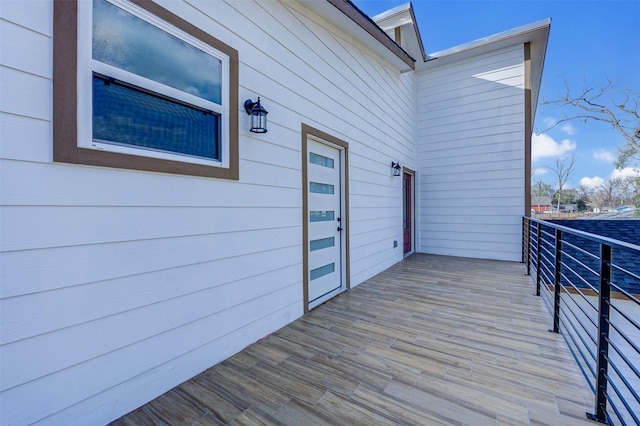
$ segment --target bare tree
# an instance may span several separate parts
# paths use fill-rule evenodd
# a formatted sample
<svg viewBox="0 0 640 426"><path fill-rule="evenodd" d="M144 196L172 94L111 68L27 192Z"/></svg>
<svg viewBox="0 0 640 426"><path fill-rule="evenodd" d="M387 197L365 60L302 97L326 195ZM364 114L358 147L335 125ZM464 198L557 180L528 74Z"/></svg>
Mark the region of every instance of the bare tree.
<svg viewBox="0 0 640 426"><path fill-rule="evenodd" d="M589 199L589 204L595 212L601 212L604 208L608 206L606 198L606 194L602 191L596 189L591 195Z"/></svg>
<svg viewBox="0 0 640 426"><path fill-rule="evenodd" d="M632 162L640 162L640 93L630 89L620 90L615 88L610 80L603 88L586 87L577 95L571 93L568 84L565 80L566 93L557 99L543 102L543 104L568 107L565 116L550 127L540 132L541 134L563 122L575 120L590 121L596 121L608 123L625 139L626 145L619 150L616 164L616 168L622 168Z"/></svg>
<svg viewBox="0 0 640 426"><path fill-rule="evenodd" d="M572 174L575 164L575 156L573 155L569 157L556 157L555 162L555 166L550 168L554 174L555 179L556 177L557 189L557 211L560 212L560 205L563 193L566 187L566 185Z"/></svg>
<svg viewBox="0 0 640 426"><path fill-rule="evenodd" d="M634 204L638 196L640 189L638 185L639 178L635 176L628 176L621 179L620 188L620 192L621 200L620 204L628 205L629 204Z"/></svg>
<svg viewBox="0 0 640 426"><path fill-rule="evenodd" d="M590 199L590 198L595 191L596 190L592 187L584 185L580 185L577 190L578 197L581 198L586 199Z"/></svg>
<svg viewBox="0 0 640 426"><path fill-rule="evenodd" d="M590 205L595 209L611 208L620 205L628 205L637 203L640 199L640 177L631 176L629 177L612 177L606 180L600 185L594 188L580 187L578 190L578 194L588 200Z"/></svg>
<svg viewBox="0 0 640 426"><path fill-rule="evenodd" d="M598 187L602 199L607 207L615 207L619 198L619 195L622 182L620 178L610 178L605 180L603 184Z"/></svg>

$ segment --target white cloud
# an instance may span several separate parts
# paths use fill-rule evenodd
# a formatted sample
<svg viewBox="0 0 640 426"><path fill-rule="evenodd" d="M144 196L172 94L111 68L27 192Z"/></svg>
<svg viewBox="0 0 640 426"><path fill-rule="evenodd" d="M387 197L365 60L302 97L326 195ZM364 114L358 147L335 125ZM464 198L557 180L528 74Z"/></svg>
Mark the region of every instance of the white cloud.
<svg viewBox="0 0 640 426"><path fill-rule="evenodd" d="M614 179L618 178L623 179L629 177L640 177L640 169L636 168L629 167L622 169L614 169L608 179ZM592 188L596 188L604 184L605 181L606 180L598 176L592 177L584 177L580 179L580 185Z"/></svg>
<svg viewBox="0 0 640 426"><path fill-rule="evenodd" d="M604 183L604 179L600 177L596 176L594 177L584 177L580 179L580 185L586 187L595 188L600 186Z"/></svg>
<svg viewBox="0 0 640 426"><path fill-rule="evenodd" d="M600 149L593 152L593 157L598 160L607 161L605 162L613 163L616 159L615 155L611 152L607 150L603 149Z"/></svg>
<svg viewBox="0 0 640 426"><path fill-rule="evenodd" d="M557 122L557 121L555 118L551 117L546 117L542 120L546 128L554 126Z"/></svg>
<svg viewBox="0 0 640 426"><path fill-rule="evenodd" d="M535 168L534 171L533 175L536 176L540 176L544 175L548 173L548 170L544 168Z"/></svg>
<svg viewBox="0 0 640 426"><path fill-rule="evenodd" d="M576 144L573 140L565 139L559 143L554 140L553 138L546 134L534 134L532 140L532 160L534 161L546 157L553 157L560 156L572 150L576 149Z"/></svg>
<svg viewBox="0 0 640 426"><path fill-rule="evenodd" d="M621 169L616 169L612 172L611 177L612 178L620 178L622 179L630 177L636 177L640 176L640 169L636 168L628 167Z"/></svg>
<svg viewBox="0 0 640 426"><path fill-rule="evenodd" d="M576 131L576 129L572 124L568 123L565 123L561 128L561 130L565 133L569 135L575 135Z"/></svg>

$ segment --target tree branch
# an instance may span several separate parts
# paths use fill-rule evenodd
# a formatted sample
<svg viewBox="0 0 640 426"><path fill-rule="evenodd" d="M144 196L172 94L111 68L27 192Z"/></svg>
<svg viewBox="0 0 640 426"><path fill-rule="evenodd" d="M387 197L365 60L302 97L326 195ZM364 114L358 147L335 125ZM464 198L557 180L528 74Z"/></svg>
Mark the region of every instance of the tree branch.
<svg viewBox="0 0 640 426"><path fill-rule="evenodd" d="M538 135L554 128L564 122L568 122L573 120L594 121L609 123L626 141L626 146L619 151L617 165L622 166L633 160L640 160L640 94L632 90L627 89L618 93L624 93L622 102L615 102L616 92L612 93L609 101L604 100L604 96L614 91L614 87L610 79L602 88L585 87L578 96L572 96L568 83L565 78L565 95L556 100L546 100L541 104L573 107L583 111L573 115L564 117L542 131L536 131Z"/></svg>

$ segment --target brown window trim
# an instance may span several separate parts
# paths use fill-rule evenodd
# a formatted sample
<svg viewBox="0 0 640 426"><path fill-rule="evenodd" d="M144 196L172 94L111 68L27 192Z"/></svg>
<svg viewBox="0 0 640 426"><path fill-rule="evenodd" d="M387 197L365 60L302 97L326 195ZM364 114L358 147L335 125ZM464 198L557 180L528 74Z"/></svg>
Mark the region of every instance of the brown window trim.
<svg viewBox="0 0 640 426"><path fill-rule="evenodd" d="M229 168L210 166L82 148L78 147L77 116L78 111L77 68L77 29L78 15L77 0L54 0L53 45L53 161L58 162L167 173L235 180L239 180L238 117L238 93L239 79L237 51L162 7L152 2L143 0L130 0L134 3L167 22L206 43L229 56L229 111L228 118L229 139L226 147L229 151Z"/></svg>

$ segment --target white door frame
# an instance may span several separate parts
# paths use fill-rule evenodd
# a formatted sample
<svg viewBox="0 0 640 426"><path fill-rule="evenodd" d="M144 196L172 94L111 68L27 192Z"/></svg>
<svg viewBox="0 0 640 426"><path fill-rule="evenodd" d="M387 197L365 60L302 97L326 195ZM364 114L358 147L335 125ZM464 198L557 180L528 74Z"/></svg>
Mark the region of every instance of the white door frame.
<svg viewBox="0 0 640 426"><path fill-rule="evenodd" d="M348 161L348 143L334 137L322 131L302 123L302 194L303 206L302 210L303 240L302 250L303 260L303 303L304 313L308 313L310 309L343 292L350 289L349 241L349 218ZM341 287L321 298L314 301L311 308L309 302L309 209L308 194L309 190L308 171L308 143L310 139L327 145L340 151L341 175L341 210L340 214L342 231L341 244Z"/></svg>

